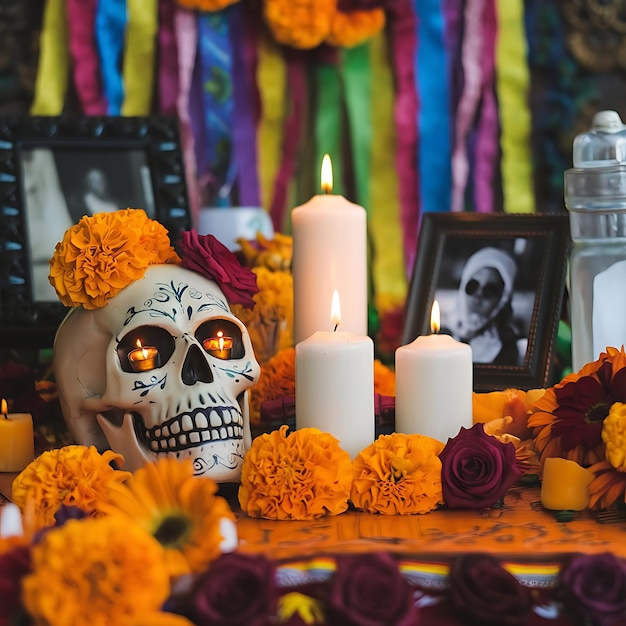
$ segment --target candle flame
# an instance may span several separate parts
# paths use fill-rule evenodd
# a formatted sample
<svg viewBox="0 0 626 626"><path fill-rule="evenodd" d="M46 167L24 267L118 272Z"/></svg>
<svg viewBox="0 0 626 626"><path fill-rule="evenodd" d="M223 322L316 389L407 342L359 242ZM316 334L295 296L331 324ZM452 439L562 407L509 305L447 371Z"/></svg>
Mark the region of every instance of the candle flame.
<svg viewBox="0 0 626 626"><path fill-rule="evenodd" d="M140 339L137 339L136 342L137 348L142 350L141 351L141 352L143 359L147 359L149 355L147 350L143 346Z"/></svg>
<svg viewBox="0 0 626 626"><path fill-rule="evenodd" d="M337 289L335 289L332 294L331 307L331 321L335 329L335 331L341 320L341 312L339 295Z"/></svg>
<svg viewBox="0 0 626 626"><path fill-rule="evenodd" d="M2 398L2 399L0 403L0 413L2 416L6 416L8 412L8 407L6 399Z"/></svg>
<svg viewBox="0 0 626 626"><path fill-rule="evenodd" d="M219 350L223 350L224 348L224 343L223 330L222 332L221 330L217 332L218 342Z"/></svg>
<svg viewBox="0 0 626 626"><path fill-rule="evenodd" d="M440 329L440 308L437 300L434 300L431 311L431 329L432 333L438 333Z"/></svg>
<svg viewBox="0 0 626 626"><path fill-rule="evenodd" d="M332 165L330 157L328 154L325 154L322 161L321 170L321 185L322 191L326 194L331 193L333 188L333 176Z"/></svg>

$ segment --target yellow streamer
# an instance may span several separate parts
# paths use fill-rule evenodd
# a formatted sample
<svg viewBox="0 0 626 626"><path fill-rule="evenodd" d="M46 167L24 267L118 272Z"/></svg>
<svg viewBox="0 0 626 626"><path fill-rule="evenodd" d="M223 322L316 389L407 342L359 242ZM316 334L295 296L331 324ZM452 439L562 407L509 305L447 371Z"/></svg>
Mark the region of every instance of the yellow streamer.
<svg viewBox="0 0 626 626"><path fill-rule="evenodd" d="M264 208L268 210L271 205L274 188L275 177L280 166L282 154L283 126L285 114L286 70L285 62L280 48L269 34L264 31L260 41L258 54L257 77L261 106L257 135L259 180L261 201Z"/></svg>
<svg viewBox="0 0 626 626"><path fill-rule="evenodd" d="M124 101L120 113L125 116L145 116L150 114L152 101L155 67L155 49L158 25L158 0L127 0L127 20L125 49L123 67Z"/></svg>
<svg viewBox="0 0 626 626"><path fill-rule="evenodd" d="M394 118L394 89L391 62L384 33L379 33L370 41L371 100L372 152L370 162L370 205L369 222L374 251L372 262L372 270L376 299L376 307L379 311L404 302L407 288L407 282L404 268L402 234L400 219L399 188L397 171L393 164L396 157L396 140Z"/></svg>
<svg viewBox="0 0 626 626"><path fill-rule="evenodd" d="M502 171L504 206L504 211L508 213L531 213L535 211L532 177L532 167L530 150L531 120L528 101L529 87L529 75L523 15L524 11L523 0L497 0L498 24L498 34L496 48L497 86L501 125Z"/></svg>
<svg viewBox="0 0 626 626"><path fill-rule="evenodd" d="M36 77L34 98L30 111L31 115L55 116L62 114L67 90L69 71L68 29L65 0L47 0L43 18L43 26L40 41L40 58Z"/></svg>

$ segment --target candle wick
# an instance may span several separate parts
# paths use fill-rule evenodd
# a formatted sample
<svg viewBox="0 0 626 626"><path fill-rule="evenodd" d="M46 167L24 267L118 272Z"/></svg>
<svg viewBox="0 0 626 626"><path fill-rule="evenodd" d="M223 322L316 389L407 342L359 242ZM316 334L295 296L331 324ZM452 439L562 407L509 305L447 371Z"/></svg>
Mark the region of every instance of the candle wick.
<svg viewBox="0 0 626 626"><path fill-rule="evenodd" d="M333 332L336 332L338 327L338 323L336 324L335 324Z"/></svg>

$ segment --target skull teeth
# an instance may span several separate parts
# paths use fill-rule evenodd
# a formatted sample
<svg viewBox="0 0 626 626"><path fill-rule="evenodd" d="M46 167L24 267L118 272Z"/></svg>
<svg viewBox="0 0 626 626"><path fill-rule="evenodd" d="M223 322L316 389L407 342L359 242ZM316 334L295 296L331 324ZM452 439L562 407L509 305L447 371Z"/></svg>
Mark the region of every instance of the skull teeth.
<svg viewBox="0 0 626 626"><path fill-rule="evenodd" d="M243 438L243 418L239 410L233 407L216 407L209 409L199 408L190 413L186 413L176 416L159 426L146 430L145 434L151 450L155 452L176 451L201 445L206 442L213 441Z"/></svg>

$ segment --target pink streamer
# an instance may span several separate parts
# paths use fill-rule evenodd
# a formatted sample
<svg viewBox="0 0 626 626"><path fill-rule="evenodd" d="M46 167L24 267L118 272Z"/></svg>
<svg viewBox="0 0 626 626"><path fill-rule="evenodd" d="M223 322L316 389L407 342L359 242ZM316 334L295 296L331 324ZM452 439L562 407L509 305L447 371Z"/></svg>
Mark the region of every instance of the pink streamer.
<svg viewBox="0 0 626 626"><path fill-rule="evenodd" d="M270 213L274 228L278 232L283 230L288 186L295 168L296 154L301 132L307 92L304 59L301 52L296 50L290 50L286 52L287 70L287 83L290 88L292 99L291 110L285 121L284 131L283 156L275 181L274 192L270 209Z"/></svg>
<svg viewBox="0 0 626 626"><path fill-rule="evenodd" d="M482 45L482 36L481 23L484 4L484 0L475 0L466 4L465 11L465 34L462 46L462 63L464 74L464 84L456 115L455 132L455 140L452 158L452 184L453 182L451 209L454 212L461 212L464 208L464 196L468 178L469 168L467 149L467 136L471 129L480 99L482 83L481 67Z"/></svg>
<svg viewBox="0 0 626 626"><path fill-rule="evenodd" d="M159 112L166 115L174 115L177 111L177 104L179 80L178 71L178 55L174 22L176 10L174 2L170 0L159 0L158 8L159 12L158 47L159 52L158 79Z"/></svg>
<svg viewBox="0 0 626 626"><path fill-rule="evenodd" d="M493 186L499 159L499 130L498 109L494 90L495 72L495 51L497 32L496 0L486 0L482 23L483 35L482 74L482 106L479 119L475 158L475 203L477 212L488 213L494 212L494 201Z"/></svg>
<svg viewBox="0 0 626 626"><path fill-rule="evenodd" d="M396 166L398 171L399 187L400 217L403 233L404 251L407 274L412 272L416 252L420 217L420 204L418 190L417 146L418 134L416 121L419 106L415 85L414 54L417 43L416 36L416 16L409 0L399 0L390 12L391 44L396 76L396 96L394 112L397 138Z"/></svg>
<svg viewBox="0 0 626 626"><path fill-rule="evenodd" d="M178 53L178 70L179 86L176 107L180 123L183 156L185 163L185 171L192 219L192 223L197 224L200 206L200 196L196 176L196 163L194 139L189 108L189 100L197 47L197 30L195 12L178 7L174 16L174 28Z"/></svg>
<svg viewBox="0 0 626 626"><path fill-rule="evenodd" d="M95 41L95 19L97 4L96 0L67 0L67 10L69 47L72 59L74 84L84 115L104 115L107 111L107 104L102 91L102 86L100 78L100 66Z"/></svg>

